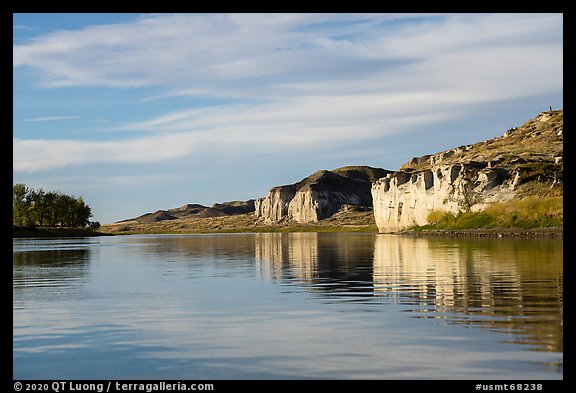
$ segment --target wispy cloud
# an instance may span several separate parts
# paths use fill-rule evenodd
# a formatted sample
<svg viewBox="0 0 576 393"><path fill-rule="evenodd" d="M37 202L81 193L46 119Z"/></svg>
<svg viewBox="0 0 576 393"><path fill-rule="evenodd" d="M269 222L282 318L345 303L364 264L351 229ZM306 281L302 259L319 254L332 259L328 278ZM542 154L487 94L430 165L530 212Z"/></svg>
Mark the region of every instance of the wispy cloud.
<svg viewBox="0 0 576 393"><path fill-rule="evenodd" d="M25 122L40 122L59 121L76 120L82 118L79 116L45 116L43 117L37 117L24 119Z"/></svg>
<svg viewBox="0 0 576 393"><path fill-rule="evenodd" d="M13 30L21 30L32 31L36 30L36 28L32 26L20 24L18 25L13 25Z"/></svg>
<svg viewBox="0 0 576 393"><path fill-rule="evenodd" d="M383 15L379 14L179 14L174 15L149 15L130 23L94 26L74 31L57 31L14 46L13 67L33 67L39 72L38 85L44 88L105 86L115 88L155 87L154 93L144 92L143 102L181 96L229 99L231 103L184 109L125 123L114 130L142 132L141 136L123 140L96 141L14 139L14 171L35 171L94 162L158 162L217 149L237 149L239 145L252 154L256 151L280 151L287 147L328 149L359 141L366 141L448 120L456 116L461 109L483 103L562 91L563 82L562 47L562 14ZM48 116L24 120L30 122L74 120L76 116Z"/></svg>

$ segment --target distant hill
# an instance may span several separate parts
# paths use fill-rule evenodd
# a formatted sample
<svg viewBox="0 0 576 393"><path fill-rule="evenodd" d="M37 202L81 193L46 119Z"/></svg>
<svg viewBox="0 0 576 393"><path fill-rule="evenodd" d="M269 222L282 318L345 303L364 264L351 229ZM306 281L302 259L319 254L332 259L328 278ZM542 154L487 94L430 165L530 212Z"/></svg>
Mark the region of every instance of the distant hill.
<svg viewBox="0 0 576 393"><path fill-rule="evenodd" d="M210 207L205 206L198 204L187 204L180 207L164 210L158 210L152 213L147 213L137 217L118 221L118 223L134 221L141 223L152 223L161 221L195 217L199 218L218 217L243 214L254 212L254 200L236 201L217 203Z"/></svg>

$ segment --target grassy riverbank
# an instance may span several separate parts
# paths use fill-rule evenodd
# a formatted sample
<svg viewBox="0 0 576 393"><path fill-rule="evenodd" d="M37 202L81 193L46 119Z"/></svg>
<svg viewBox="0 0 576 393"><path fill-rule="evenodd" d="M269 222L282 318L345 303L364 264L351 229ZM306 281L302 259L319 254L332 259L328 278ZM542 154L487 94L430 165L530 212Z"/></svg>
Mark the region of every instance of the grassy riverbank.
<svg viewBox="0 0 576 393"><path fill-rule="evenodd" d="M231 233L254 232L377 232L372 210L364 211L350 211L340 212L329 218L313 224L299 224L291 222L284 222L276 224L267 224L255 217L253 213L229 216L200 218L184 218L172 220L165 220L153 223L145 223L134 221L128 221L102 225L100 231L109 233L120 234L159 233L163 234L192 233Z"/></svg>
<svg viewBox="0 0 576 393"><path fill-rule="evenodd" d="M524 230L538 228L563 227L563 197L528 197L523 199L494 203L483 211L471 212L463 212L456 215L441 211L432 211L428 216L429 225L413 229L430 230L452 230L498 228L520 228Z"/></svg>
<svg viewBox="0 0 576 393"><path fill-rule="evenodd" d="M405 234L426 235L444 235L497 236L501 237L508 236L563 236L563 199L560 195L556 197L530 197L495 203L482 211L472 212L463 212L456 215L443 211L432 211L428 216L429 225L414 227L401 232Z"/></svg>

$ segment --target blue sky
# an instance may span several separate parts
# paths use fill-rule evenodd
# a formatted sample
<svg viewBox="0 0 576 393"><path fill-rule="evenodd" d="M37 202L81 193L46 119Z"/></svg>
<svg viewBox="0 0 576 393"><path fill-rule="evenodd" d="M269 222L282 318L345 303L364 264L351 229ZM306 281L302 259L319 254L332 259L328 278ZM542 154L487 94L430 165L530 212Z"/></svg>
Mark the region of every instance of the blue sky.
<svg viewBox="0 0 576 393"><path fill-rule="evenodd" d="M548 109L563 107L563 14L15 14L13 20L13 182L83 197L92 208L95 220L106 223L189 203L205 204L262 197L273 186L295 182L319 169L332 169L347 165L367 165L395 170L410 158L492 138Z"/></svg>

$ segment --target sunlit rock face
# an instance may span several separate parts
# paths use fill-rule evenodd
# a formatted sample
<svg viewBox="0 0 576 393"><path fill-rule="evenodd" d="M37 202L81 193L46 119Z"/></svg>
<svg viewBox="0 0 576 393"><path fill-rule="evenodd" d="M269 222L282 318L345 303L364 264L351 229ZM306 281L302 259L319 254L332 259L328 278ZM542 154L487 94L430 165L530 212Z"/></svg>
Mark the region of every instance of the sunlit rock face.
<svg viewBox="0 0 576 393"><path fill-rule="evenodd" d="M329 171L325 170L318 171L297 183L289 185L272 188L266 197L255 200L255 215L268 223L277 223L287 220L299 223L312 223L332 216L345 205L372 207L372 199L371 188L373 182L392 172L384 169L362 166L358 167L344 167Z"/></svg>
<svg viewBox="0 0 576 393"><path fill-rule="evenodd" d="M268 195L264 198L255 199L255 215L260 218L262 218L267 222L279 222L288 216L288 210L289 204L295 195L295 188L294 185L275 187L269 191Z"/></svg>
<svg viewBox="0 0 576 393"><path fill-rule="evenodd" d="M441 210L455 214L463 210L480 210L497 200L505 200L511 198L513 194L509 173L501 168L488 168L486 163L466 163L468 164L438 166L431 169L414 173L399 171L377 181L372 188L372 193L375 219L380 232L393 232L417 225L428 225L427 217L432 210Z"/></svg>
<svg viewBox="0 0 576 393"><path fill-rule="evenodd" d="M400 167L399 171L388 174L374 183L371 190L375 220L380 232L395 232L406 228L428 224L428 216L434 209L455 214L464 211L479 211L496 202L530 195L530 190L550 188L556 187L557 193L562 193L563 174L563 110L544 112L520 126L509 129L501 136L486 141L459 147L435 154L413 158ZM531 187L523 187L530 182Z"/></svg>

